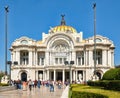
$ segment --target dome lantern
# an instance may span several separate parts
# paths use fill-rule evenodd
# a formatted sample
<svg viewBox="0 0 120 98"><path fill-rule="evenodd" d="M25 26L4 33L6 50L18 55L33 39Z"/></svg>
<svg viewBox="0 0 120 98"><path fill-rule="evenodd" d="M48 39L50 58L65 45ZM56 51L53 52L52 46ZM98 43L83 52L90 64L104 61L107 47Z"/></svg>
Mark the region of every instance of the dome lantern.
<svg viewBox="0 0 120 98"><path fill-rule="evenodd" d="M66 25L66 23L64 19L64 16L66 15L61 15L62 19L61 21L61 25Z"/></svg>
<svg viewBox="0 0 120 98"><path fill-rule="evenodd" d="M61 25L54 27L50 29L50 33L55 33L60 32L63 33L61 32L66 33L77 33L76 29L72 28L74 27L68 26L67 27L64 17L66 15L61 15L62 19L61 21Z"/></svg>

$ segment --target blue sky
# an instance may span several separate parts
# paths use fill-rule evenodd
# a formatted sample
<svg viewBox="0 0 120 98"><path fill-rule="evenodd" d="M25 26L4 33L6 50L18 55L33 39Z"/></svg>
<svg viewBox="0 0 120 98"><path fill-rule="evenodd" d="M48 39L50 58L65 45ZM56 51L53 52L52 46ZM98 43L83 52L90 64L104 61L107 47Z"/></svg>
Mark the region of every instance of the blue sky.
<svg viewBox="0 0 120 98"><path fill-rule="evenodd" d="M5 44L5 12L4 8L7 4L9 7L8 20L8 50L11 45L14 40L23 36L26 36L36 40L41 40L42 36L42 32L46 32L47 33L50 28L50 26L53 27L60 25L61 18L61 14L65 14L65 16L66 24L75 28L78 32L82 31L83 33L83 37L86 38L93 36L93 7L92 9L93 3L97 3L96 10L97 8L96 17L97 21L96 22L96 28L97 34L107 37L113 41L115 45L116 49L115 50L115 63L116 65L120 64L120 44L119 40L120 40L119 36L120 30L120 0L0 0L0 44L1 42L0 49L0 70L4 70L5 60ZM10 60L10 54L9 50L8 51L8 60Z"/></svg>

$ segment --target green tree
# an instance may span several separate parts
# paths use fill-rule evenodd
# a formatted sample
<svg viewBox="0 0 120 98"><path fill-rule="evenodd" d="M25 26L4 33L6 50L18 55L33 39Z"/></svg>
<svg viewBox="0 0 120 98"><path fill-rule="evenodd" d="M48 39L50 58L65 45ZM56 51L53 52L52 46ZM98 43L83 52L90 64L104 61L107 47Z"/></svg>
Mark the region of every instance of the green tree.
<svg viewBox="0 0 120 98"><path fill-rule="evenodd" d="M106 72L105 73L103 76L102 80L120 80L120 68L114 68L116 69L111 69Z"/></svg>
<svg viewBox="0 0 120 98"><path fill-rule="evenodd" d="M1 83L1 78L5 75L4 72L1 71L0 74L0 81Z"/></svg>

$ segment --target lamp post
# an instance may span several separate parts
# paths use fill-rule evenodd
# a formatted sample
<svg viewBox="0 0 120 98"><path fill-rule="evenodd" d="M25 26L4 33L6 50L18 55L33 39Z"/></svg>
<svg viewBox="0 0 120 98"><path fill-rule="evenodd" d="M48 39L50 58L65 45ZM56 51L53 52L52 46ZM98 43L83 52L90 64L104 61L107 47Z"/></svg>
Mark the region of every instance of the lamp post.
<svg viewBox="0 0 120 98"><path fill-rule="evenodd" d="M93 4L94 16L94 74L96 80L96 3Z"/></svg>
<svg viewBox="0 0 120 98"><path fill-rule="evenodd" d="M9 12L8 8L10 7L6 6L5 9L5 75L7 75L7 34L8 33L7 30L8 32L7 28L8 30L7 25L8 20L7 22L8 11Z"/></svg>
<svg viewBox="0 0 120 98"><path fill-rule="evenodd" d="M17 65L18 65L18 62L17 61L11 62L13 61L7 61L7 63L9 66L10 77L9 78L9 85L11 85L11 66L12 64Z"/></svg>
<svg viewBox="0 0 120 98"><path fill-rule="evenodd" d="M96 73L96 3L93 4L94 16L94 70L93 79L91 80L95 81L98 80L98 77Z"/></svg>
<svg viewBox="0 0 120 98"><path fill-rule="evenodd" d="M71 82L72 78L72 73L71 68L74 63L74 61L65 61L64 64L67 65L68 65L70 72L69 76L69 80L70 84L72 84L72 80Z"/></svg>

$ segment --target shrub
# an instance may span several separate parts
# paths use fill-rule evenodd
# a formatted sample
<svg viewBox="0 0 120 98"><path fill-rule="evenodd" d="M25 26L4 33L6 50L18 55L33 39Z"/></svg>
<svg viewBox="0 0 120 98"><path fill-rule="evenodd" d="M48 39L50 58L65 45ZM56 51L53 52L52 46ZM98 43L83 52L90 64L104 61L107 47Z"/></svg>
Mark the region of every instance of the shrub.
<svg viewBox="0 0 120 98"><path fill-rule="evenodd" d="M104 95L93 93L85 92L81 92L73 91L72 94L71 98L107 98L109 97Z"/></svg>
<svg viewBox="0 0 120 98"><path fill-rule="evenodd" d="M120 80L117 80L113 81L107 81L103 83L105 83L107 84L104 84L104 88L107 89L111 90L120 91Z"/></svg>
<svg viewBox="0 0 120 98"><path fill-rule="evenodd" d="M0 72L0 81L1 83L1 79L4 75L4 73L2 72Z"/></svg>
<svg viewBox="0 0 120 98"><path fill-rule="evenodd" d="M0 82L0 86L9 86L9 84L1 83Z"/></svg>
<svg viewBox="0 0 120 98"><path fill-rule="evenodd" d="M115 90L116 91L120 91L120 80L106 80L102 81L90 81L89 80L88 85L93 86L105 87L104 88L104 89Z"/></svg>
<svg viewBox="0 0 120 98"><path fill-rule="evenodd" d="M120 80L120 68L114 68L116 69L111 69L106 72L105 73L103 76L102 80Z"/></svg>

